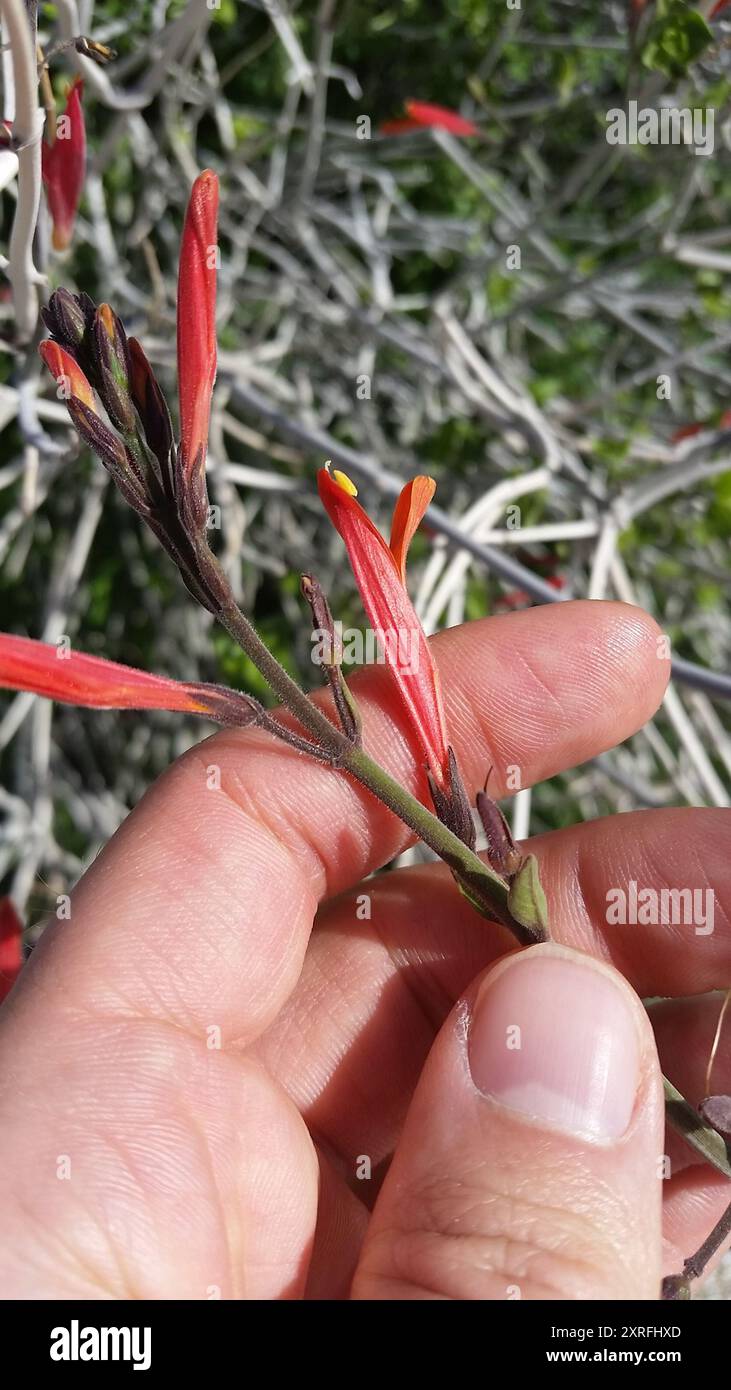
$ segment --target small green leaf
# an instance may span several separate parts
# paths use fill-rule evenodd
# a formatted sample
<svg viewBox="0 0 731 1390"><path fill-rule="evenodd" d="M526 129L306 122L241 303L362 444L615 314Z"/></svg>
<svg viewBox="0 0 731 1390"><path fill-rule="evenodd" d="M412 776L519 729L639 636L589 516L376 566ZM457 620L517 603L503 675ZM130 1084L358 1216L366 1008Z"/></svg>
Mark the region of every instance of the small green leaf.
<svg viewBox="0 0 731 1390"><path fill-rule="evenodd" d="M541 930L547 938L549 934L547 901L541 884L538 863L534 855L530 854L524 860L518 872L512 881L508 896L508 905L511 913L519 923L534 932Z"/></svg>

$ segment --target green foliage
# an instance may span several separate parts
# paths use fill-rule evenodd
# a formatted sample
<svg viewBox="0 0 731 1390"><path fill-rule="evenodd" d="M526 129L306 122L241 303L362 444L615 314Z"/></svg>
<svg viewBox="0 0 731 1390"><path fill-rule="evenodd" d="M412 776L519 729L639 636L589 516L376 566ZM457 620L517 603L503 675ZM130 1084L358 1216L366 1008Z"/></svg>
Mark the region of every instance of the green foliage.
<svg viewBox="0 0 731 1390"><path fill-rule="evenodd" d="M641 56L644 67L659 71L671 78L679 78L685 74L690 64L697 59L712 40L713 34L700 13L682 0L657 0L655 18L649 28Z"/></svg>

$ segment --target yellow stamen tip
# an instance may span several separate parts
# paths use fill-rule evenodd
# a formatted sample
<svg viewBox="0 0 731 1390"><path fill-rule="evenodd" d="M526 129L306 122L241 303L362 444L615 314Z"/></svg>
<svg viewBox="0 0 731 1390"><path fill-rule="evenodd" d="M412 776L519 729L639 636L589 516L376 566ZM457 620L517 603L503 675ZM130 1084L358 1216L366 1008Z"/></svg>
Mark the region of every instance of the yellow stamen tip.
<svg viewBox="0 0 731 1390"><path fill-rule="evenodd" d="M349 496L357 497L358 493L357 488L349 477L341 471L335 470L332 474L333 479Z"/></svg>

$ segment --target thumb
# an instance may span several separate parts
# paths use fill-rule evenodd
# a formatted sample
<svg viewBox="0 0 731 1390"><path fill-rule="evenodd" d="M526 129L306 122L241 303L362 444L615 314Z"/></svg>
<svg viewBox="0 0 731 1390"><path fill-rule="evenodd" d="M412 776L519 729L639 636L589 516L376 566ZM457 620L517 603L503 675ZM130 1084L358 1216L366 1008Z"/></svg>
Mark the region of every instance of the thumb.
<svg viewBox="0 0 731 1390"><path fill-rule="evenodd" d="M661 1079L651 1028L640 1001L623 978L607 964L549 942L506 957L475 983L454 1009L434 1043L409 1110L404 1131L374 1211L353 1287L354 1299L657 1299L660 1291L661 1158L664 1132Z"/></svg>

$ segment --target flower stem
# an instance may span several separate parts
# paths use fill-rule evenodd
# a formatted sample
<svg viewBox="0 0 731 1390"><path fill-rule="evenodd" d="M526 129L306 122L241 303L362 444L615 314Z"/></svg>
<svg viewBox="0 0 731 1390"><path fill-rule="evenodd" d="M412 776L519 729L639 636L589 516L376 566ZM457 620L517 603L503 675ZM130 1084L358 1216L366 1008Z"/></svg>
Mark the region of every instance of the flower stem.
<svg viewBox="0 0 731 1390"><path fill-rule="evenodd" d="M238 606L232 600L216 613L221 623L251 660L273 690L306 730L330 752L334 766L347 772L391 810L452 869L463 891L483 915L499 921L510 930L522 946L544 939L543 932L525 926L514 917L508 905L509 885L419 801L397 782L361 748L353 744L317 707L277 661Z"/></svg>

